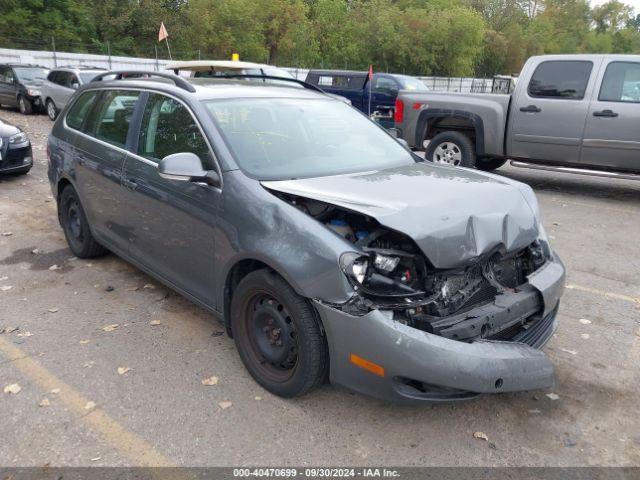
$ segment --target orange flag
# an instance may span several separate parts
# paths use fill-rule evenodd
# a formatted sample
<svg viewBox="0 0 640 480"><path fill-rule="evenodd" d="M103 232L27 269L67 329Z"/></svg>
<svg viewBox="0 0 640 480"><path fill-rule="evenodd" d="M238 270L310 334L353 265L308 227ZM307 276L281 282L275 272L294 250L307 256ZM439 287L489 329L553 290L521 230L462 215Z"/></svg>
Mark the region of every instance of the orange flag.
<svg viewBox="0 0 640 480"><path fill-rule="evenodd" d="M161 23L158 35L158 42L160 42L163 40L165 40L169 36L167 31L165 27L163 22L161 22Z"/></svg>

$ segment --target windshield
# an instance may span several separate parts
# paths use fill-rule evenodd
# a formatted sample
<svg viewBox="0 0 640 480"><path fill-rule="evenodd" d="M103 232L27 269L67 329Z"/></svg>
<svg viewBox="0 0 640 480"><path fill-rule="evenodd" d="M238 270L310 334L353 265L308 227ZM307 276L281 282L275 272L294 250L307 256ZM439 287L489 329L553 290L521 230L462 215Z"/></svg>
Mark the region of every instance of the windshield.
<svg viewBox="0 0 640 480"><path fill-rule="evenodd" d="M18 78L23 82L30 82L34 81L43 80L47 77L48 72L49 71L43 68L33 67L14 67L15 72Z"/></svg>
<svg viewBox="0 0 640 480"><path fill-rule="evenodd" d="M90 82L98 75L105 72L85 72L79 74L83 84L89 83Z"/></svg>
<svg viewBox="0 0 640 480"><path fill-rule="evenodd" d="M277 180L335 175L345 173L368 171L415 163L412 155L374 123L351 107L340 101L320 99L252 98L244 99L205 101L205 105L220 128L240 168L252 177L262 180Z"/></svg>
<svg viewBox="0 0 640 480"><path fill-rule="evenodd" d="M420 80L412 77L404 76L398 76L397 78L400 82L402 86L402 89L406 90L423 91L428 91L428 89L424 83Z"/></svg>

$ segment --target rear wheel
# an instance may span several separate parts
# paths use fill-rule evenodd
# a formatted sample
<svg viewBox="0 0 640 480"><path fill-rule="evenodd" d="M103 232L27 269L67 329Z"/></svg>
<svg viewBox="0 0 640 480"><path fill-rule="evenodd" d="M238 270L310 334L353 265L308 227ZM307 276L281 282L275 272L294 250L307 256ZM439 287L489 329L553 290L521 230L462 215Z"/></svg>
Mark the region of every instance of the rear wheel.
<svg viewBox="0 0 640 480"><path fill-rule="evenodd" d="M28 99L21 95L20 95L18 99L18 105L20 113L27 115L31 114L33 111L33 106L32 102Z"/></svg>
<svg viewBox="0 0 640 480"><path fill-rule="evenodd" d="M425 159L437 163L446 165L467 167L471 168L475 166L476 159L474 146L470 139L462 133L454 131L448 131L437 134L433 137L429 143L425 152Z"/></svg>
<svg viewBox="0 0 640 480"><path fill-rule="evenodd" d="M58 110L53 101L54 100L48 99L46 103L46 107L47 115L49 116L50 120L55 121L55 118L56 120L58 114Z"/></svg>
<svg viewBox="0 0 640 480"><path fill-rule="evenodd" d="M62 225L68 245L76 257L81 258L94 258L106 254L107 250L95 240L91 233L87 219L76 192L71 186L67 186L62 192L59 205Z"/></svg>
<svg viewBox="0 0 640 480"><path fill-rule="evenodd" d="M253 378L266 389L276 395L289 398L303 395L326 379L328 368L328 349L314 310L307 300L299 295L278 275L266 269L250 273L240 282L233 295L231 306L231 326L234 339L242 361Z"/></svg>

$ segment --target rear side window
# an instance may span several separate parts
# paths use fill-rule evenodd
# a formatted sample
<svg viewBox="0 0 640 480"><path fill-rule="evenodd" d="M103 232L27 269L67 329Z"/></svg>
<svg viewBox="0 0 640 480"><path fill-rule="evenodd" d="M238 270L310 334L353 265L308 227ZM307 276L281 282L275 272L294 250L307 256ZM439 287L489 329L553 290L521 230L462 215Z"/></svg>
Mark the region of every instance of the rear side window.
<svg viewBox="0 0 640 480"><path fill-rule="evenodd" d="M532 77L528 87L528 92L531 97L579 100L584 98L586 89L590 76L593 64L588 61L547 61L538 65Z"/></svg>
<svg viewBox="0 0 640 480"><path fill-rule="evenodd" d="M622 102L636 103L640 102L640 63L636 62L611 62L607 67L603 79L599 97L599 101Z"/></svg>
<svg viewBox="0 0 640 480"><path fill-rule="evenodd" d="M84 93L78 98L69 111L66 117L66 122L69 127L78 130L82 130L84 120L94 104L99 92L97 91L90 91Z"/></svg>
<svg viewBox="0 0 640 480"><path fill-rule="evenodd" d="M196 154L201 160L205 169L214 169L214 163L206 142L189 110L178 100L159 94L151 94L146 104L139 136L138 149L138 154L153 161L157 162L168 155L176 153L189 152Z"/></svg>
<svg viewBox="0 0 640 480"><path fill-rule="evenodd" d="M125 146L130 123L132 118L134 109L138 99L139 93L134 91L109 90L104 91L92 122L93 126L93 136L99 139L120 147Z"/></svg>

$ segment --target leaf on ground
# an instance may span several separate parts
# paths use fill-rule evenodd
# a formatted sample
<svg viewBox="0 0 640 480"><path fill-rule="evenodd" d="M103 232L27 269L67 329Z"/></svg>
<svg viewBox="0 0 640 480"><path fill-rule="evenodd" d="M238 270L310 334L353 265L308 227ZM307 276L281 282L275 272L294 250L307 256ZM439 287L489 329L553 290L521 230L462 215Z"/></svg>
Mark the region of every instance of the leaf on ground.
<svg viewBox="0 0 640 480"><path fill-rule="evenodd" d="M60 265L55 264L53 266L52 264L49 268L50 271L59 270L63 267L58 266Z"/></svg>
<svg viewBox="0 0 640 480"><path fill-rule="evenodd" d="M50 393L56 395L60 393L61 389L59 388L55 388L51 390Z"/></svg>
<svg viewBox="0 0 640 480"><path fill-rule="evenodd" d="M50 406L51 403L48 398L44 398L39 402L38 406L41 407L46 407Z"/></svg>
<svg viewBox="0 0 640 480"><path fill-rule="evenodd" d="M85 340L81 340L78 342L82 345L84 345L90 343L90 340L86 339Z"/></svg>
<svg viewBox="0 0 640 480"><path fill-rule="evenodd" d="M155 286L149 283L143 286L144 289L155 289Z"/></svg>
<svg viewBox="0 0 640 480"><path fill-rule="evenodd" d="M263 400L262 399L262 397L260 396L256 396L255 395L254 400L259 401Z"/></svg>
<svg viewBox="0 0 640 480"><path fill-rule="evenodd" d="M0 289L2 291L8 291L12 289L14 287L10 285L3 285L5 286L1 286Z"/></svg>
<svg viewBox="0 0 640 480"><path fill-rule="evenodd" d="M483 440L487 441L489 440L487 435L483 432L479 431L475 431L473 435L474 438Z"/></svg>
<svg viewBox="0 0 640 480"><path fill-rule="evenodd" d="M119 326L119 324L111 324L102 327L102 330L106 332L111 332L118 328Z"/></svg>
<svg viewBox="0 0 640 480"><path fill-rule="evenodd" d="M12 236L13 234L13 232L8 231L6 232L2 232L2 236Z"/></svg>
<svg viewBox="0 0 640 480"><path fill-rule="evenodd" d="M580 335L582 339L586 339L585 340L590 338L590 334L586 333L584 333Z"/></svg>
<svg viewBox="0 0 640 480"><path fill-rule="evenodd" d="M11 326L6 326L4 327L0 327L0 334L9 334L19 330L19 327Z"/></svg>
<svg viewBox="0 0 640 480"><path fill-rule="evenodd" d="M117 371L119 375L123 375L130 371L131 369L128 367L118 367Z"/></svg>
<svg viewBox="0 0 640 480"><path fill-rule="evenodd" d="M0 281L4 281L8 280L9 277L7 276L2 276L1 278L0 276Z"/></svg>
<svg viewBox="0 0 640 480"><path fill-rule="evenodd" d="M568 353L572 355L576 355L577 353L577 351L567 349L563 348L561 348L561 352L562 351L566 353Z"/></svg>
<svg viewBox="0 0 640 480"><path fill-rule="evenodd" d="M29 337L34 335L31 332L27 331L16 334L19 337Z"/></svg>
<svg viewBox="0 0 640 480"><path fill-rule="evenodd" d="M545 395L549 398L549 399L554 401L559 399L560 398L559 395L558 395L554 393L549 393Z"/></svg>
<svg viewBox="0 0 640 480"><path fill-rule="evenodd" d="M4 387L4 393L16 394L20 392L21 388L19 384L15 383L14 384L10 384Z"/></svg>
<svg viewBox="0 0 640 480"><path fill-rule="evenodd" d="M219 378L216 376L211 376L213 377L206 378L201 381L202 385L209 386L213 386L218 384Z"/></svg>
<svg viewBox="0 0 640 480"><path fill-rule="evenodd" d="M582 319L579 319L579 322L584 325L587 325L593 323L589 320L584 318L580 318Z"/></svg>
<svg viewBox="0 0 640 480"><path fill-rule="evenodd" d="M37 248L36 248L32 250L31 251L32 254L37 254L42 253L40 252L42 251Z"/></svg>
<svg viewBox="0 0 640 480"><path fill-rule="evenodd" d="M99 456L97 457L96 457L89 459L93 462L101 460L101 457Z"/></svg>
<svg viewBox="0 0 640 480"><path fill-rule="evenodd" d="M57 308L51 308L47 310L49 311L48 312L52 313L56 313L60 310Z"/></svg>
<svg viewBox="0 0 640 480"><path fill-rule="evenodd" d="M139 289L139 287L137 286L133 286L135 287L130 287L126 288L126 291L138 291Z"/></svg>
<svg viewBox="0 0 640 480"><path fill-rule="evenodd" d="M152 320L150 323L151 326L156 326L161 325L161 322L158 320Z"/></svg>
<svg viewBox="0 0 640 480"><path fill-rule="evenodd" d="M84 409L87 410L91 410L95 408L96 406L95 402L91 401L89 401L85 404Z"/></svg>
<svg viewBox="0 0 640 480"><path fill-rule="evenodd" d="M228 401L222 401L217 404L221 407L220 408L224 410L229 408L233 405L232 402Z"/></svg>
<svg viewBox="0 0 640 480"><path fill-rule="evenodd" d="M84 364L85 369L86 368L92 368L92 367L95 363L95 361L90 361Z"/></svg>

